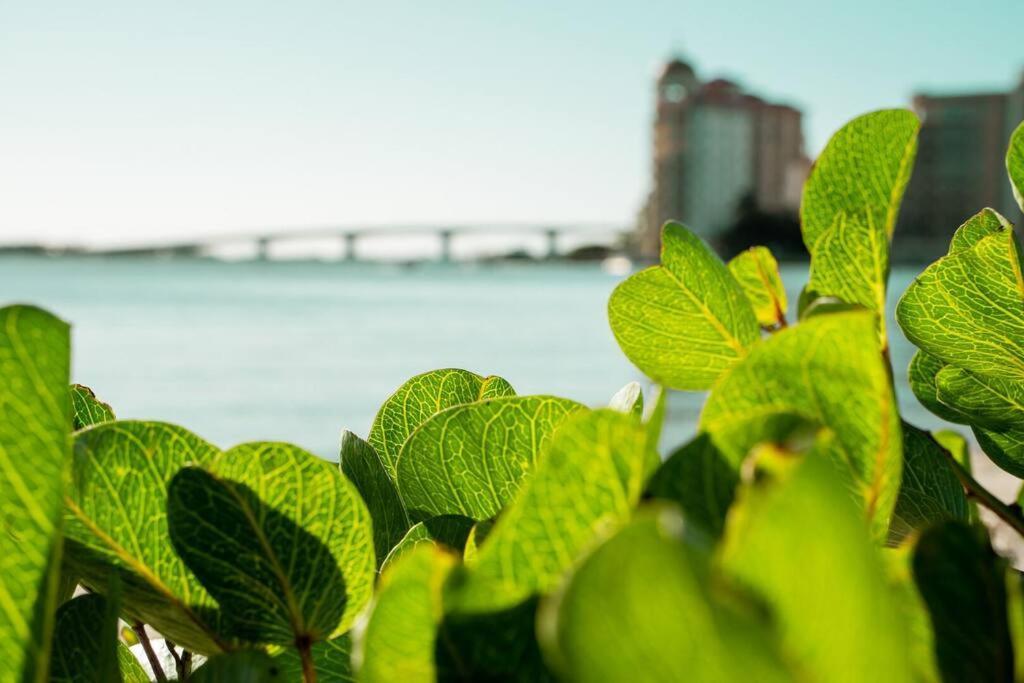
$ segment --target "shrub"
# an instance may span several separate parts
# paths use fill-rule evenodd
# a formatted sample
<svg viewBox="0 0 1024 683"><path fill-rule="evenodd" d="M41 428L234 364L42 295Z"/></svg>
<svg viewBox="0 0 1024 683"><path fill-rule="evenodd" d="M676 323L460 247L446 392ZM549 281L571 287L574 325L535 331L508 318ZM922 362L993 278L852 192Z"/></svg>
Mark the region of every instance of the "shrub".
<svg viewBox="0 0 1024 683"><path fill-rule="evenodd" d="M634 383L616 394L609 407L592 409L562 397L517 395L505 379L448 368L413 377L382 405L367 439L345 432L338 467L288 443L247 443L223 451L180 426L121 420L87 388L69 384L69 327L45 311L19 305L0 310L0 578L0 679L7 681L142 681L147 677L117 632L120 618L154 661L151 632L164 636L177 666L169 675L196 681L385 681L476 680L681 681L1010 681L1024 668L1024 612L1020 576L994 550L977 508L1024 534L1020 507L1002 503L972 478L965 439L952 432L928 433L902 421L893 392L885 314L890 242L901 196L912 169L918 124L911 112L893 110L860 116L831 138L805 188L800 220L812 270L792 325L774 257L759 246L725 264L684 225L665 225L661 264L623 280L609 301L610 326L627 357L666 390L710 390L695 437L661 459L658 449L665 406L664 392L646 401ZM969 426L984 452L1010 475L1024 476L1024 282L1019 244L1007 219L986 208L955 231L948 254L927 268L903 294L895 314L906 335L920 349L908 369L914 394L938 417ZM1024 184L1024 125L1013 137L1006 165L1019 197Z"/></svg>

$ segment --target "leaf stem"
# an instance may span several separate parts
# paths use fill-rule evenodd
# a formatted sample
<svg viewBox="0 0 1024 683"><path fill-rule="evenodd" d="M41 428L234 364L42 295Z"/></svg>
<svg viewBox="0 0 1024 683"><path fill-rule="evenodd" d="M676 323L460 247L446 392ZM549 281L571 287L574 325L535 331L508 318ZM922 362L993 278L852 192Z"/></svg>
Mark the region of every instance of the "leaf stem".
<svg viewBox="0 0 1024 683"><path fill-rule="evenodd" d="M143 648L156 679L160 683L167 683L166 675L154 650L145 629L145 625L140 621L135 621L132 627L138 638Z"/></svg>
<svg viewBox="0 0 1024 683"><path fill-rule="evenodd" d="M1016 505L1011 506L1004 503L977 481L953 456L949 451L944 448L942 450L945 454L968 497L974 500L989 510L1021 536L1024 537L1024 518L1021 514L1020 507Z"/></svg>
<svg viewBox="0 0 1024 683"><path fill-rule="evenodd" d="M317 679L317 675L312 656L312 639L307 636L298 638L296 642L296 647L299 652L302 668L303 683L316 683Z"/></svg>

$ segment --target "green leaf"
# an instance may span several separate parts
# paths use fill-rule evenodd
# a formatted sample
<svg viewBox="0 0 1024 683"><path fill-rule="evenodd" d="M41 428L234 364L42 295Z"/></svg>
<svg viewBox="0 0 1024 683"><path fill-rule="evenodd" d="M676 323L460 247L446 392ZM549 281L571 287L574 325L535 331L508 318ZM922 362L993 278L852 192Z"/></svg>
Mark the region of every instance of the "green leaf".
<svg viewBox="0 0 1024 683"><path fill-rule="evenodd" d="M663 227L661 265L633 275L618 285L610 297L608 308L610 326L623 352L642 371L657 382L676 389L701 390L709 388L720 374L736 363L759 338L757 319L743 291L722 262L707 245L682 225L670 222Z"/></svg>
<svg viewBox="0 0 1024 683"><path fill-rule="evenodd" d="M967 370L981 377L996 377L1011 381L1024 381L1024 284L1017 241L1011 229L1001 228L969 246L949 254L929 266L906 290L897 307L897 318L908 339L918 347L945 363Z"/></svg>
<svg viewBox="0 0 1024 683"><path fill-rule="evenodd" d="M1015 425L1024 425L1024 382L1013 381L997 377L981 377L961 368L947 365L936 374L935 381L938 400L961 414L968 416L974 425L997 429Z"/></svg>
<svg viewBox="0 0 1024 683"><path fill-rule="evenodd" d="M1024 427L1014 426L998 430L975 427L972 430L981 449L995 464L1005 471L1019 478L1024 477Z"/></svg>
<svg viewBox="0 0 1024 683"><path fill-rule="evenodd" d="M800 214L804 242L811 256L809 288L820 295L837 297L845 302L862 306L876 313L882 341L885 347L885 292L889 268L889 247L901 199L912 169L920 123L914 114L905 110L884 110L857 117L835 133L819 157L804 188Z"/></svg>
<svg viewBox="0 0 1024 683"><path fill-rule="evenodd" d="M959 522L944 522L926 531L918 541L914 554L913 567L916 583L930 613L935 637L935 653L944 681L1014 681L1014 657L1008 623L1005 577L1006 564L991 548L984 528L973 528Z"/></svg>
<svg viewBox="0 0 1024 683"><path fill-rule="evenodd" d="M71 384L71 391L73 410L73 429L77 430L100 423L116 420L113 409L107 404L98 400L91 388L78 384Z"/></svg>
<svg viewBox="0 0 1024 683"><path fill-rule="evenodd" d="M61 515L61 491L68 455L68 437L71 427L71 403L68 397L70 343L68 324L39 309L20 305L0 309L0 455L0 680L45 681L50 655L50 645L61 556L59 523Z"/></svg>
<svg viewBox="0 0 1024 683"><path fill-rule="evenodd" d="M642 390L640 384L634 381L627 384L620 389L611 399L608 407L623 413L632 414L638 417L642 417L644 409L644 402Z"/></svg>
<svg viewBox="0 0 1024 683"><path fill-rule="evenodd" d="M122 590L122 609L131 617L148 624L178 644L202 654L216 653L226 645L218 636L217 604L173 550L167 529L167 488L173 476L186 464L208 465L219 452L217 448L184 429L166 423L121 421L104 423L78 433L75 439L72 485L66 499L65 531L68 568L85 584L102 593L109 593L112 582L118 581Z"/></svg>
<svg viewBox="0 0 1024 683"><path fill-rule="evenodd" d="M787 311L787 301L785 289L780 277L777 260L767 247L755 246L739 254L728 262L728 269L742 289L753 309L758 322L762 327L771 328L785 325L785 315Z"/></svg>
<svg viewBox="0 0 1024 683"><path fill-rule="evenodd" d="M1016 200L1024 211L1024 122L1022 122L1012 134L1006 160L1006 166Z"/></svg>
<svg viewBox="0 0 1024 683"><path fill-rule="evenodd" d="M316 642L344 633L370 598L376 570L370 515L354 487L332 464L288 443L247 443L222 452L203 468L182 468L169 483L167 507L170 536L175 550L219 604L225 633L253 643L286 645L301 642Z"/></svg>
<svg viewBox="0 0 1024 683"><path fill-rule="evenodd" d="M431 545L418 545L383 572L378 594L367 624L358 643L356 660L359 680L363 683L387 682L431 683L437 679L435 660L435 644L438 627L443 617L441 592L444 580L457 561L454 556Z"/></svg>
<svg viewBox="0 0 1024 683"><path fill-rule="evenodd" d="M498 519L468 571L453 575L446 604L448 611L464 613L495 611L520 603L532 595L552 590L586 550L627 521L640 496L645 470L647 440L643 424L634 417L608 409L572 415L555 433L533 476L524 485L516 498Z"/></svg>
<svg viewBox="0 0 1024 683"><path fill-rule="evenodd" d="M314 644L312 648L312 657L317 676L317 683L350 683L356 680L352 669L351 654L351 640L348 633L336 638ZM288 648L272 658L282 674L282 680L294 683L302 683L302 662L296 648Z"/></svg>
<svg viewBox="0 0 1024 683"><path fill-rule="evenodd" d="M684 521L669 509L646 512L593 552L573 575L562 595L545 603L538 625L545 654L566 679L596 683L641 680L651 683L686 681L790 681L771 646L771 636L765 626L733 608L737 601L726 604L711 591L709 558L680 540Z"/></svg>
<svg viewBox="0 0 1024 683"><path fill-rule="evenodd" d="M394 546L399 543L410 527L408 516L391 479L381 459L373 447L347 429L342 433L340 463L341 471L355 486L367 506L373 522L374 544L378 564L382 564L384 559Z"/></svg>
<svg viewBox="0 0 1024 683"><path fill-rule="evenodd" d="M947 405L939 400L936 379L938 372L947 367L943 361L923 351L917 351L911 360L908 371L909 384L913 392L922 405L936 415L948 421L963 424L969 423L970 418L953 407Z"/></svg>
<svg viewBox="0 0 1024 683"><path fill-rule="evenodd" d="M235 683L244 681L246 683L289 683L295 679L288 679L276 661L263 651L255 650L239 650L229 653L216 656L210 659L197 669L188 679L189 683Z"/></svg>
<svg viewBox="0 0 1024 683"><path fill-rule="evenodd" d="M428 419L404 443L397 462L398 490L411 518L417 521L438 515L459 514L481 522L495 515L516 495L522 482L531 472L550 435L566 416L585 408L574 401L547 396L527 396L495 399L451 408Z"/></svg>
<svg viewBox="0 0 1024 683"><path fill-rule="evenodd" d="M420 522L412 526L402 539L391 551L382 564L381 570L383 571L415 547L421 544L430 544L438 546L449 551L453 554L461 554L474 524L473 520L459 515L443 515Z"/></svg>
<svg viewBox="0 0 1024 683"><path fill-rule="evenodd" d="M124 681L128 683L148 683L149 678L127 646L119 642L117 628L117 612L107 599L97 594L86 594L73 599L63 604L57 612L50 675L50 683L94 683L98 681Z"/></svg>
<svg viewBox="0 0 1024 683"><path fill-rule="evenodd" d="M733 500L739 477L707 434L703 433L673 452L654 474L647 486L647 495L652 498L676 503L681 509L687 522L698 525L715 538L719 537L723 531L727 512Z"/></svg>
<svg viewBox="0 0 1024 683"><path fill-rule="evenodd" d="M755 347L747 358L720 379L704 408L700 424L735 470L758 442L773 440L792 415L833 430L853 479L854 490L860 495L879 539L885 536L899 488L902 457L899 416L875 330L874 316L864 310L816 317L779 332Z"/></svg>
<svg viewBox="0 0 1024 683"><path fill-rule="evenodd" d="M1012 227L1006 219L993 209L985 208L963 223L954 234L947 253L952 254L969 249L985 237L995 234Z"/></svg>
<svg viewBox="0 0 1024 683"><path fill-rule="evenodd" d="M902 481L890 529L890 542L897 544L915 532L942 521L949 520L967 521L969 517L969 507L962 485L951 467L941 446L928 433L904 422L902 426L904 463Z"/></svg>
<svg viewBox="0 0 1024 683"><path fill-rule="evenodd" d="M822 452L831 448L826 432L805 456L795 461L791 453L782 459L783 471L774 477L763 477L753 485L741 489L730 515L720 554L721 566L734 580L763 597L780 627L783 646L788 657L813 681L885 681L904 682L910 680L909 632L889 585L882 559L864 524L864 508L856 499L844 494L851 473Z"/></svg>
<svg viewBox="0 0 1024 683"><path fill-rule="evenodd" d="M410 379L385 401L378 412L370 431L368 440L380 457L391 479L396 479L396 463L402 446L415 429L437 413L451 407L499 397L514 396L515 392L506 380L496 376L484 377L461 369L443 369L420 374Z"/></svg>

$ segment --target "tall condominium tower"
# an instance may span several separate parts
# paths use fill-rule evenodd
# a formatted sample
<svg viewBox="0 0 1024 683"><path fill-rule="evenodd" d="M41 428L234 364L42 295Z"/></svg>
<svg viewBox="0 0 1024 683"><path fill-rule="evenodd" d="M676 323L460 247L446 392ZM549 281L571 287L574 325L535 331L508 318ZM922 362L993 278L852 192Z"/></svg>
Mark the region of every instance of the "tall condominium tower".
<svg viewBox="0 0 1024 683"><path fill-rule="evenodd" d="M799 191L809 166L803 150L802 112L790 106L770 103L743 91L737 84L721 78L703 82L689 63L676 59L666 63L657 81L653 147L653 187L639 216L634 243L639 256L652 259L658 254L660 226L667 220L679 220L712 243L735 221L742 202L752 202L759 210L770 213L796 212L799 205Z"/></svg>

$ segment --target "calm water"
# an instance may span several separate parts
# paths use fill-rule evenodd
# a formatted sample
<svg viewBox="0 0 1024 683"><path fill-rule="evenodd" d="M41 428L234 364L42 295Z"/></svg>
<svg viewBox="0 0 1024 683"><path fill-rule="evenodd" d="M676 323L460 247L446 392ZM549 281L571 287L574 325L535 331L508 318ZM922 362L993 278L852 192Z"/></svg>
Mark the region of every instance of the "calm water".
<svg viewBox="0 0 1024 683"><path fill-rule="evenodd" d="M622 357L607 326L605 308L608 295L619 280L595 265L533 264L492 266L424 265L409 268L312 262L229 263L194 260L110 260L7 257L0 259L0 301L35 302L73 323L74 380L92 386L124 418L157 418L182 424L223 447L245 440L272 439L291 441L326 457L336 458L339 433L345 427L365 436L379 404L409 376L426 370L451 366L506 376L520 393L551 393L601 405L623 384L643 377ZM892 323L892 356L899 382L897 389L907 419L927 428L940 424L917 404L906 385L905 370L913 350ZM667 445L675 445L691 434L704 396L678 393L671 402ZM806 275L804 266L785 267L783 274L793 303ZM903 269L892 273L890 308L917 270Z"/></svg>

